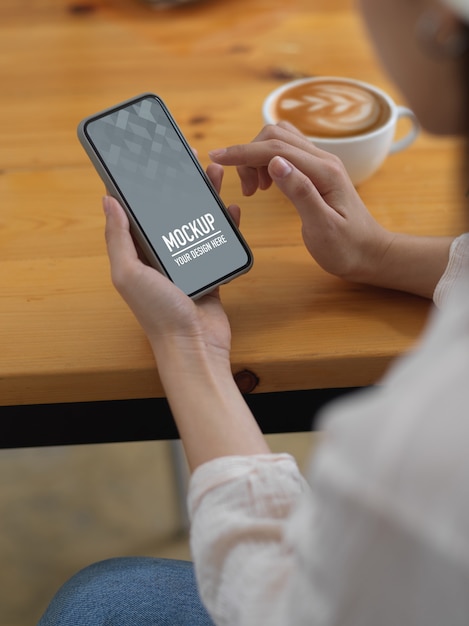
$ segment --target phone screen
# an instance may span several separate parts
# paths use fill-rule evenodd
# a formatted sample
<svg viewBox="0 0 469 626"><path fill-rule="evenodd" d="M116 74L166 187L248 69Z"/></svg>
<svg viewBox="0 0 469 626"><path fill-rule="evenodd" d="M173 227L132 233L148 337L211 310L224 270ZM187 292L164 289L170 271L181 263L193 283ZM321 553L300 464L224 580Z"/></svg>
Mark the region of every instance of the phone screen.
<svg viewBox="0 0 469 626"><path fill-rule="evenodd" d="M252 263L251 254L240 234L227 216L222 204L173 119L160 99L153 95L145 95L87 120L83 127L84 134L149 245L167 274L186 294L194 296L249 269Z"/></svg>

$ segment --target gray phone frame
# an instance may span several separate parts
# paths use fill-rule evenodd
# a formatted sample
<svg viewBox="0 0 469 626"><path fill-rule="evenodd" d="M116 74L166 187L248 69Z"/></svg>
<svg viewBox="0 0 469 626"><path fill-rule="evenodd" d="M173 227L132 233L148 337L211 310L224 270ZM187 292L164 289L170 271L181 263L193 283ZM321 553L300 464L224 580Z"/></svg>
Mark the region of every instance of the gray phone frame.
<svg viewBox="0 0 469 626"><path fill-rule="evenodd" d="M193 162L195 167L210 190L222 213L245 251L248 261L244 266L236 268L231 272L187 295L195 300L212 291L220 285L225 284L246 273L253 267L253 254L245 239L231 217L226 207L192 150L180 128L161 97L151 92L145 92L102 110L86 117L79 122L77 129L78 138L90 160L104 184L108 194L117 199L125 211L128 217L133 238L137 242L150 265L172 280L164 265L160 260L148 237L136 220L128 202L118 187L118 181L113 179L98 151L87 134L86 128L89 123L135 103L146 98L156 99L168 117L184 147L188 152Z"/></svg>

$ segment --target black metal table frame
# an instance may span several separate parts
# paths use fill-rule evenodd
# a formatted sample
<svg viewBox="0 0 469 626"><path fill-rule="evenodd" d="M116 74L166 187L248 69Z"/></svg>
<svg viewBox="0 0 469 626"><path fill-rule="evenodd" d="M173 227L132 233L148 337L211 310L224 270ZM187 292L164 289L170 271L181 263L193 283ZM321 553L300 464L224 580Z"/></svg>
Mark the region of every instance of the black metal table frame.
<svg viewBox="0 0 469 626"><path fill-rule="evenodd" d="M178 439L179 435L166 398L139 399L70 403L0 406L0 448L18 448L66 445ZM244 396L264 434L299 432L305 432L316 429L318 412L326 403L345 394L353 392L357 388L335 388L280 392L249 394Z"/></svg>

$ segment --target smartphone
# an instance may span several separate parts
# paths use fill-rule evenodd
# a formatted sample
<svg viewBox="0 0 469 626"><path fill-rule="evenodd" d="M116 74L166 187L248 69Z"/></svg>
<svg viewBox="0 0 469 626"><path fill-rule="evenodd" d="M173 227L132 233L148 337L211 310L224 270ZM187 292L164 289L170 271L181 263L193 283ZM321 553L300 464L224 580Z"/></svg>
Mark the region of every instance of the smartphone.
<svg viewBox="0 0 469 626"><path fill-rule="evenodd" d="M132 235L141 248L149 264L164 274L194 300L249 270L253 262L252 253L165 104L156 94L145 93L85 118L78 124L78 138L104 183L108 193L118 200L129 217Z"/></svg>

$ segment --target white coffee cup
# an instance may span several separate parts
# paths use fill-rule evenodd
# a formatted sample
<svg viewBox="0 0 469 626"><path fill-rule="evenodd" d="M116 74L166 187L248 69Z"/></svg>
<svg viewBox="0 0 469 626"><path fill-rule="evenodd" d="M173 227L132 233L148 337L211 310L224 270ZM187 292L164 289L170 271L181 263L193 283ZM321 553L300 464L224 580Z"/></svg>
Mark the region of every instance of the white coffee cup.
<svg viewBox="0 0 469 626"><path fill-rule="evenodd" d="M397 105L387 93L371 84L347 77L318 76L291 81L282 85L269 94L263 104L263 116L265 124L274 124L282 120L288 120L307 136L317 147L336 155L342 160L353 183L357 186L378 170L388 155L401 151L411 145L419 134L419 124L414 112L405 106ZM397 123L405 117L411 122L407 132L402 138L396 139Z"/></svg>

